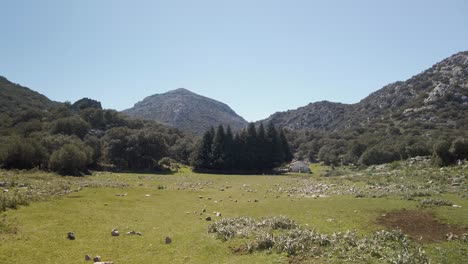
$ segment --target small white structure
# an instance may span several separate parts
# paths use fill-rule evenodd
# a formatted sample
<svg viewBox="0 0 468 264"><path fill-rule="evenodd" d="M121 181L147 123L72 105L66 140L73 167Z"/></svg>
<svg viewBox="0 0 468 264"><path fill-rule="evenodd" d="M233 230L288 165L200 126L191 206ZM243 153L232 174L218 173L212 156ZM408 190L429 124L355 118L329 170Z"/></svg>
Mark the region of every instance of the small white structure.
<svg viewBox="0 0 468 264"><path fill-rule="evenodd" d="M309 173L310 171L309 165L306 163L302 161L295 161L291 163L289 167L290 167L290 171L292 172L305 173Z"/></svg>

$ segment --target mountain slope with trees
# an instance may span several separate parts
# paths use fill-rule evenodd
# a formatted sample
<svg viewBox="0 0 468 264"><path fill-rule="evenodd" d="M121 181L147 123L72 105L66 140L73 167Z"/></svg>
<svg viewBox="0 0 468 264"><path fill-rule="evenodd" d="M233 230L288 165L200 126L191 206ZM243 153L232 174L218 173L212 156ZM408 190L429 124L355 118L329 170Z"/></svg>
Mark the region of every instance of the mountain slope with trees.
<svg viewBox="0 0 468 264"><path fill-rule="evenodd" d="M229 125L235 132L247 126L247 122L233 111L230 107L223 103L194 93L184 88L180 88L161 94L157 94L147 97L143 100L137 103L132 108L122 111L126 115L143 119L154 120L179 129L183 131L192 132L198 134L202 134L212 126L216 127L221 124L225 126Z"/></svg>

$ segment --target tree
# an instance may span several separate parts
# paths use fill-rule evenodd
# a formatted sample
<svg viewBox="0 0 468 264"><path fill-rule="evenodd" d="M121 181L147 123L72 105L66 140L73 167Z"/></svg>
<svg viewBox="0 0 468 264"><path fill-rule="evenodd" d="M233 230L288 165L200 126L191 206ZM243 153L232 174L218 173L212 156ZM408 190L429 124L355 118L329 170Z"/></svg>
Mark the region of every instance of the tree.
<svg viewBox="0 0 468 264"><path fill-rule="evenodd" d="M281 147L283 151L284 155L284 162L290 162L294 157L291 151L290 147L283 130L281 128L280 133L280 137Z"/></svg>
<svg viewBox="0 0 468 264"><path fill-rule="evenodd" d="M451 144L447 141L445 140L441 140L434 144L433 151L433 161L436 165L441 166L446 166L452 164L454 161L454 157L450 151Z"/></svg>
<svg viewBox="0 0 468 264"><path fill-rule="evenodd" d="M49 163L49 168L54 171L62 175L80 175L87 172L88 158L85 152L84 152L77 146L73 144L66 144L58 150L53 153L50 158Z"/></svg>
<svg viewBox="0 0 468 264"><path fill-rule="evenodd" d="M6 152L3 158L3 166L8 169L30 169L36 167L40 167L43 163L46 158L46 152L44 148L36 141L31 140L17 137L13 137L9 143L6 148Z"/></svg>
<svg viewBox="0 0 468 264"><path fill-rule="evenodd" d="M192 162L193 166L197 169L211 169L212 167L212 148L214 136L214 129L212 126L211 129L205 132L202 139L198 144L198 146Z"/></svg>
<svg viewBox="0 0 468 264"><path fill-rule="evenodd" d="M450 149L450 151L455 159L460 160L468 159L468 141L463 138L456 138L452 143Z"/></svg>
<svg viewBox="0 0 468 264"><path fill-rule="evenodd" d="M214 169L224 169L225 167L225 141L226 137L223 126L219 125L215 134L212 147L212 155L213 165L212 165Z"/></svg>
<svg viewBox="0 0 468 264"><path fill-rule="evenodd" d="M269 149L267 150L269 154L269 163L270 163L272 167L276 167L280 165L285 161L286 161L285 151L283 149L283 145L276 129L272 122L269 122L267 126L266 134L267 134L268 145Z"/></svg>
<svg viewBox="0 0 468 264"><path fill-rule="evenodd" d="M90 129L90 125L85 121L79 117L65 117L67 118L62 118L56 121L53 126L52 131L53 134L75 135L82 139L87 134L89 129Z"/></svg>

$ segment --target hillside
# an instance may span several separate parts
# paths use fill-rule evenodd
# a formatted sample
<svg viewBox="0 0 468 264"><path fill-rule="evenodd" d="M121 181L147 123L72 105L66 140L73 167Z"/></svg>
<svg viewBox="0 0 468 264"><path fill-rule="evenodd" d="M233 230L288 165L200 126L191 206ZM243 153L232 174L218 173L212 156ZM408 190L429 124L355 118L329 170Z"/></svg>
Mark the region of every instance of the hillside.
<svg viewBox="0 0 468 264"><path fill-rule="evenodd" d="M233 130L238 130L245 127L247 123L244 119L235 113L230 107L223 103L194 93L184 88L181 88L161 94L157 94L147 97L140 102L136 103L134 107L123 111L124 114L135 117L151 120L155 120L167 125L183 130L199 134L204 132L212 126L225 125L230 125Z"/></svg>
<svg viewBox="0 0 468 264"><path fill-rule="evenodd" d="M17 114L19 112L27 110L45 110L51 107L58 105L59 103L53 101L41 94L26 87L11 82L4 77L0 76L0 113L11 115Z"/></svg>
<svg viewBox="0 0 468 264"><path fill-rule="evenodd" d="M468 51L456 54L434 65L429 69L403 82L397 82L390 84L371 94L356 104L345 104L326 102L318 102L293 110L275 113L262 122L272 121L276 125L294 130L305 129L317 129L325 131L338 131L348 128L365 126L370 123L388 118L398 122L420 121L425 122L430 122L434 124L458 126L468 123Z"/></svg>

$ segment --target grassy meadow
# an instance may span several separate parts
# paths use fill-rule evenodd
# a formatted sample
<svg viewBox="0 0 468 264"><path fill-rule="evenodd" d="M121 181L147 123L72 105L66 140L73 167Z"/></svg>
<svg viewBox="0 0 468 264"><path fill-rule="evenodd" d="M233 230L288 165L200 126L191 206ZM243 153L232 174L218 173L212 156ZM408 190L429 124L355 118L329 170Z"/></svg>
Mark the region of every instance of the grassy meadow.
<svg viewBox="0 0 468 264"><path fill-rule="evenodd" d="M260 220L265 217L284 216L294 220L299 224L326 234L355 230L357 234L365 236L382 229L389 229L378 220L390 212L407 211L429 212L441 223L468 231L467 169L465 165L443 169L427 167L413 167L398 163L384 167L366 170L342 169L337 172L316 164L312 166L313 174L263 175L214 175L196 174L186 168L174 174L141 174L98 172L86 177L64 177L42 172L25 171L21 172L0 171L0 181L4 183L1 201L12 204L13 194L23 205L0 213L0 263L86 263L84 255L101 256L103 261L131 264L152 263L288 263L296 261L302 263L347 263L346 259L305 258L296 260L286 254L269 250L246 253L236 253L231 248L248 243L249 237L225 241L217 239L207 231L210 224L220 219L245 216ZM432 263L462 263L468 259L468 243L461 240L424 242L419 238L412 237L413 242L423 248ZM446 200L458 206L421 206L422 199ZM110 236L113 228L119 229L120 237ZM66 239L69 231L75 232L76 240ZM125 235L133 229L143 235ZM165 244L165 237L170 237L173 243ZM459 182L453 184L455 176Z"/></svg>

